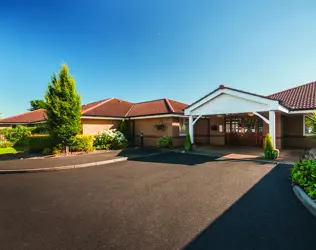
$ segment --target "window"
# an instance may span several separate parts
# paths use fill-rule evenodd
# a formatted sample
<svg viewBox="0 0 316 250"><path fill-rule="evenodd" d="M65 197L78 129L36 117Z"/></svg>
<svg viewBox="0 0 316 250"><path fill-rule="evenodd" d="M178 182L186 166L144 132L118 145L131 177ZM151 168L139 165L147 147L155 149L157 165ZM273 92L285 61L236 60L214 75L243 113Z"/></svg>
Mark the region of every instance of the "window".
<svg viewBox="0 0 316 250"><path fill-rule="evenodd" d="M185 136L188 132L189 127L189 123L188 119L184 118L180 118L179 123L179 135L181 136Z"/></svg>
<svg viewBox="0 0 316 250"><path fill-rule="evenodd" d="M313 120L311 118L310 114L305 114L303 117L303 135L305 136L309 136L313 135Z"/></svg>

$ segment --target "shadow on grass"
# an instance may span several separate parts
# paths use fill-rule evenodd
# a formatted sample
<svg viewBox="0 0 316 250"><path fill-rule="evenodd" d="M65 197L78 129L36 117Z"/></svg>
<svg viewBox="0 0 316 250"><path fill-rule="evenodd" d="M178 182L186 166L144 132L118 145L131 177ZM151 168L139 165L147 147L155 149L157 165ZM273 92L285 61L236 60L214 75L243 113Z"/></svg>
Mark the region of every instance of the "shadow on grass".
<svg viewBox="0 0 316 250"><path fill-rule="evenodd" d="M274 168L252 188L226 211L206 228L183 249L187 250L206 249L219 250L242 249L278 249L315 249L315 236L316 220L297 199L294 194L291 187L289 177L289 170L292 165L279 164Z"/></svg>
<svg viewBox="0 0 316 250"><path fill-rule="evenodd" d="M41 155L43 154L39 154L29 153L28 151L28 147L24 146L14 146L10 148L6 148L2 149L2 153L0 148L0 161L11 160L17 160L22 158L25 159Z"/></svg>

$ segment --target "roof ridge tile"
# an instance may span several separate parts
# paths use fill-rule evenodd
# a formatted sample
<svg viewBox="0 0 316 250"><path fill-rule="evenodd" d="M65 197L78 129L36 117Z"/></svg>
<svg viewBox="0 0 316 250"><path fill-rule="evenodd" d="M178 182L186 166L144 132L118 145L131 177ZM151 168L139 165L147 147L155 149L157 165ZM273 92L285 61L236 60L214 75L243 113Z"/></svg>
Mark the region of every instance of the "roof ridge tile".
<svg viewBox="0 0 316 250"><path fill-rule="evenodd" d="M88 113L87 112L92 110L102 105L107 102L111 101L112 100L116 98L112 97L107 99L106 99L103 101L97 104L96 104L93 106L83 111L82 114Z"/></svg>
<svg viewBox="0 0 316 250"><path fill-rule="evenodd" d="M169 107L169 109L173 112L171 113L175 113L175 111L173 107L170 103L168 99L168 98L163 99L165 100L165 101Z"/></svg>

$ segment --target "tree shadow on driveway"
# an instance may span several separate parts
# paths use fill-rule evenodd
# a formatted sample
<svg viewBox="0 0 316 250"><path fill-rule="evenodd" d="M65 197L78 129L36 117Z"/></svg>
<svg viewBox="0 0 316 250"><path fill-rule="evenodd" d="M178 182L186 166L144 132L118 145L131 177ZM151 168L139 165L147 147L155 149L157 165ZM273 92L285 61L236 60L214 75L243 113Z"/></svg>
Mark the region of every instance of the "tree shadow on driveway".
<svg viewBox="0 0 316 250"><path fill-rule="evenodd" d="M182 153L172 152L161 152L161 154L154 155L150 156L146 156L133 159L131 159L131 161L135 161L153 163L173 164L188 165L192 166L209 162L213 161L217 159L217 157L206 156L202 155L195 155Z"/></svg>
<svg viewBox="0 0 316 250"><path fill-rule="evenodd" d="M171 164L175 164L193 166L209 162L212 162L218 160L225 162L247 161L252 161L255 159L238 159L240 160L226 158L228 159L219 159L222 157L210 156L206 155L192 154L173 152L161 152L160 154L135 158L130 159L130 161L136 161L143 162L156 163ZM265 162L257 162L257 164L268 164ZM125 156L122 153L121 151L121 156Z"/></svg>
<svg viewBox="0 0 316 250"><path fill-rule="evenodd" d="M263 249L267 250L276 249L316 249L315 244L315 238L316 220L297 199L294 194L290 185L289 172L291 165L279 164L274 168L233 205L214 221L184 248L185 250L198 249L210 249L214 250L219 249L223 250L230 249Z"/></svg>

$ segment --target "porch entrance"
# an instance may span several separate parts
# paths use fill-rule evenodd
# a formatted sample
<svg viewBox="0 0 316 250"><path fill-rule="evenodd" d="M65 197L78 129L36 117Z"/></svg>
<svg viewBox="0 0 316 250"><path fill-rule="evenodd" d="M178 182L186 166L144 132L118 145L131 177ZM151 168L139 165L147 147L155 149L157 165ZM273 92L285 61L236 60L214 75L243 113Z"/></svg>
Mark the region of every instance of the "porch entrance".
<svg viewBox="0 0 316 250"><path fill-rule="evenodd" d="M255 116L227 116L225 121L226 131L226 145L250 146L254 146L263 147L263 120Z"/></svg>

